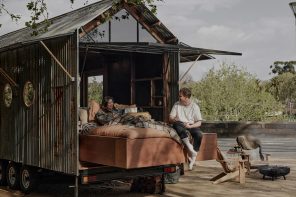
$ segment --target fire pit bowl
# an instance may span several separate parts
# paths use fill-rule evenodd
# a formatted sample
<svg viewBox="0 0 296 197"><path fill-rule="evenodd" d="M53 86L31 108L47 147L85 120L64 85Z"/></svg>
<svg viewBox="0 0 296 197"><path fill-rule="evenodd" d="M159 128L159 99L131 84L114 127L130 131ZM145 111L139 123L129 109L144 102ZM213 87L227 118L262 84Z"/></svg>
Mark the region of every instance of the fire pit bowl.
<svg viewBox="0 0 296 197"><path fill-rule="evenodd" d="M259 172L263 175L263 179L265 179L266 175L267 177L271 177L272 179L273 180L278 177L283 176L286 181L286 177L285 176L290 173L290 167L286 166L278 166L274 165L276 166L265 166L259 167Z"/></svg>

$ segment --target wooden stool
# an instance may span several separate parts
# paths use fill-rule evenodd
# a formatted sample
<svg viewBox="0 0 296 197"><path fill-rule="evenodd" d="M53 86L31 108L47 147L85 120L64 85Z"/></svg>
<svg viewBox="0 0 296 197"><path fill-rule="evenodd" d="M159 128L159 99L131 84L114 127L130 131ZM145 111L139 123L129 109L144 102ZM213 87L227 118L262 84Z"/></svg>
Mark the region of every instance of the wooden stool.
<svg viewBox="0 0 296 197"><path fill-rule="evenodd" d="M210 160L216 160L217 158L217 134L215 133L203 133L203 135L200 147L199 152L196 159L197 161Z"/></svg>

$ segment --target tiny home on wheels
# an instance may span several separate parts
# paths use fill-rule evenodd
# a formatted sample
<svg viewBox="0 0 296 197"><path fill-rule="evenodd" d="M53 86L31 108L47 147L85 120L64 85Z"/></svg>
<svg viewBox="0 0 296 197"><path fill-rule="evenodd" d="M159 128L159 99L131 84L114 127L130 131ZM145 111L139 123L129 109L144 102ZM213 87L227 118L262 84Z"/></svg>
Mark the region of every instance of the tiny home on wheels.
<svg viewBox="0 0 296 197"><path fill-rule="evenodd" d="M134 104L151 114L155 120L167 121L170 108L178 98L179 63L213 58L213 55L241 55L238 53L197 48L180 43L176 37L142 4L138 5L131 4L126 1L103 0L98 2L53 18L49 20L51 24L47 30L33 37L31 28L25 28L0 36L0 180L0 184L7 184L12 188L20 188L27 194L33 187L35 173L50 171L72 176L75 181L75 195L78 196L78 185L113 179L161 175L172 171L177 164L184 162L184 156L180 147L173 139L157 137L150 138L142 137L131 137L129 133L122 136L79 136L78 115L79 108L88 106L88 84L93 76L100 76L103 80L103 95L112 95L117 102L128 105ZM46 25L41 23L40 28Z"/></svg>

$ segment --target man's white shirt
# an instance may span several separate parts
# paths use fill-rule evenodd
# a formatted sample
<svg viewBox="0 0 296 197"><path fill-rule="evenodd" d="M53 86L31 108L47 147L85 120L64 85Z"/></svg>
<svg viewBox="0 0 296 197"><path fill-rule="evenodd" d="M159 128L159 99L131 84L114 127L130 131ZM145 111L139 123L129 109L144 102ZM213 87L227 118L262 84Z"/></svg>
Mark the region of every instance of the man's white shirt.
<svg viewBox="0 0 296 197"><path fill-rule="evenodd" d="M194 102L192 100L188 106L181 105L179 101L175 103L171 111L170 116L174 118L174 117L178 118L181 122L192 124L193 124L198 121L202 121L202 118L199 106Z"/></svg>

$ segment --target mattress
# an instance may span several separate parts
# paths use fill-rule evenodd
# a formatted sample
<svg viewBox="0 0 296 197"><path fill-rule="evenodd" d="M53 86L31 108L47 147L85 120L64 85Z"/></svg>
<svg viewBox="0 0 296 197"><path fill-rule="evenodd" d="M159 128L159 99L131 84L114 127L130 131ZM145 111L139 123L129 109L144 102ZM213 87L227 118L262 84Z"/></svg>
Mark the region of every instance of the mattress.
<svg viewBox="0 0 296 197"><path fill-rule="evenodd" d="M79 138L79 159L81 161L99 164L128 169L136 168L149 167L170 164L185 163L185 158L183 150L183 147L166 133L154 129L138 128L129 128L125 126L108 126L106 127L100 127L91 133L93 135L80 135Z"/></svg>

